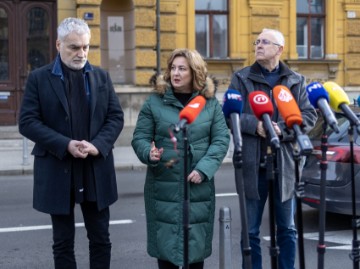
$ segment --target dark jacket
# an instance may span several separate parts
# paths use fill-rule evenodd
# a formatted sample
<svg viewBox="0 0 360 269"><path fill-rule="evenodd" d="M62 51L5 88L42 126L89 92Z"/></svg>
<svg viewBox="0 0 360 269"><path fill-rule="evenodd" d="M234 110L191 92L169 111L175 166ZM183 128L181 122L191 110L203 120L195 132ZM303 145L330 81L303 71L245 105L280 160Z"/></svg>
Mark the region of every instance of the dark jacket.
<svg viewBox="0 0 360 269"><path fill-rule="evenodd" d="M60 60L58 56L53 63L35 70L31 72L28 78L20 113L19 126L20 133L36 143L32 152L34 156L34 180L33 207L42 212L53 214L68 214L70 210L71 182L71 154L66 150L72 136L69 108L65 92L64 82L60 66ZM86 67L86 88L91 91L90 118L90 141L99 151L99 155L95 157L91 156L94 173L98 210L103 209L116 201L118 196L112 148L123 127L123 112L113 88L111 80L108 73L87 63Z"/></svg>
<svg viewBox="0 0 360 269"><path fill-rule="evenodd" d="M184 166L183 159L184 153L183 132L176 134L177 142L176 148L170 137L173 125L179 121L179 113L184 107L173 94L172 87L164 84L157 87L157 92L150 95L144 104L140 112L134 133L132 143L134 150L141 162L148 165L144 190L147 225L147 249L150 256L169 261L179 266L183 264L183 220L184 182ZM205 107L193 123L189 124L187 130L189 148L188 157L188 173L195 169L201 172L205 177L201 184L189 184L190 210L189 253L189 263L202 261L212 253L212 244L215 204L215 195L214 176L227 152L229 141L229 134L220 104L215 96L215 89L213 83L208 79L208 85L200 92L194 92L192 98L200 94L207 98ZM154 140L157 148L165 148L160 162L155 163L149 162L150 143ZM168 167L171 160L178 160L172 167Z"/></svg>
<svg viewBox="0 0 360 269"><path fill-rule="evenodd" d="M229 88L238 90L241 94L243 99L243 111L241 115L241 127L243 142L242 150L243 162L243 172L245 192L247 198L252 199L259 199L258 190L258 171L260 163L260 136L257 135L256 131L258 120L253 113L248 98L248 94L253 91L263 91L269 95L272 100L272 89L262 75L259 64L255 63L252 66L246 67L234 73ZM317 115L315 110L309 101L305 87L305 78L301 75L291 70L284 64L280 61L280 84L286 86L291 92L298 105L302 115L303 121L303 129L307 134L313 127L317 119ZM280 184L279 184L282 201L285 201L292 197L294 192L295 172L295 167L293 157L293 149L294 135L287 135L283 128L283 135L279 154L277 157ZM285 127L284 120L279 113L275 111L275 118L273 121L278 122L278 125ZM274 102L274 110L276 110L276 106Z"/></svg>

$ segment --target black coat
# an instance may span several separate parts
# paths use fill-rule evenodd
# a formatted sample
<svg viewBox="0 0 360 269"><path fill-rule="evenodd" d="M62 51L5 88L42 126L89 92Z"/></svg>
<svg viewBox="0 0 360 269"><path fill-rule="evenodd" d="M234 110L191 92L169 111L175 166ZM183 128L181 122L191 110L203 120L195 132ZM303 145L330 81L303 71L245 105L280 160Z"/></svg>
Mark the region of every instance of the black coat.
<svg viewBox="0 0 360 269"><path fill-rule="evenodd" d="M52 214L68 214L70 210L71 182L71 154L66 150L72 136L70 116L65 90L65 86L61 76L52 73L54 63L32 71L28 78L20 113L19 124L19 131L24 136L36 143L32 152L34 156L34 180L33 207L42 212ZM100 151L98 156L92 157L98 209L100 210L115 202L118 198L113 155L112 151L113 146L123 127L123 112L108 73L97 67L87 73L91 94L90 117L90 142Z"/></svg>

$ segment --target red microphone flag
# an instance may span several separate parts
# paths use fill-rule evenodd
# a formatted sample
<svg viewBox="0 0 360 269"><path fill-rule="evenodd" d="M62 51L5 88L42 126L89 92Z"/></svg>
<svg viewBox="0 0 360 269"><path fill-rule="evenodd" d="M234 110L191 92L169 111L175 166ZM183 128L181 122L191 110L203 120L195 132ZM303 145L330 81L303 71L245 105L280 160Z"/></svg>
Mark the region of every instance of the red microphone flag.
<svg viewBox="0 0 360 269"><path fill-rule="evenodd" d="M206 99L203 96L199 95L196 97L187 104L184 109L181 110L179 116L180 120L184 119L186 120L188 124L190 124L195 120L202 110L206 103Z"/></svg>
<svg viewBox="0 0 360 269"><path fill-rule="evenodd" d="M258 119L261 119L264 114L268 114L271 117L273 113L273 106L267 94L261 91L254 91L249 94L249 99L250 105L255 115Z"/></svg>

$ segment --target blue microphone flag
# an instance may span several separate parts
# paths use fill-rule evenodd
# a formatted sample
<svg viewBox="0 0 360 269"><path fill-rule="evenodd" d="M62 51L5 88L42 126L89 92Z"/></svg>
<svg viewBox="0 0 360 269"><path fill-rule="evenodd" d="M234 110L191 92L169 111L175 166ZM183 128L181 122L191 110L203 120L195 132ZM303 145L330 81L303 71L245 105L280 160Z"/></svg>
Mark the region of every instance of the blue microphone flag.
<svg viewBox="0 0 360 269"><path fill-rule="evenodd" d="M318 101L320 98L324 98L329 104L329 94L325 89L321 83L317 82L313 82L306 86L306 90L308 94L308 97L310 102L313 106L314 108L318 108Z"/></svg>
<svg viewBox="0 0 360 269"><path fill-rule="evenodd" d="M225 93L223 99L223 105L222 109L224 114L226 118L229 118L231 113L236 113L240 115L242 112L243 103L242 102L242 97L239 91L232 89L228 89Z"/></svg>

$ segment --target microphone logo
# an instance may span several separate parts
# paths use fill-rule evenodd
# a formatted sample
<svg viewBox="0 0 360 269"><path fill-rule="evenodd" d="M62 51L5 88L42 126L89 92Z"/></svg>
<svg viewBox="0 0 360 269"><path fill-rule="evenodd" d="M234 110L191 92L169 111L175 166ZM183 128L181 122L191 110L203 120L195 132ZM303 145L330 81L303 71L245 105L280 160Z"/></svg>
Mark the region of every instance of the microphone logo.
<svg viewBox="0 0 360 269"><path fill-rule="evenodd" d="M242 101L241 95L236 93L227 93L226 96L228 100L233 100Z"/></svg>
<svg viewBox="0 0 360 269"><path fill-rule="evenodd" d="M195 103L191 104L187 104L189 105L187 106L195 109L199 108L201 104L199 103Z"/></svg>
<svg viewBox="0 0 360 269"><path fill-rule="evenodd" d="M269 101L268 97L266 95L262 94L256 94L253 98L254 103L260 105L267 104Z"/></svg>
<svg viewBox="0 0 360 269"><path fill-rule="evenodd" d="M291 101L292 99L293 101L293 98L291 94L287 91L285 89L281 88L278 95L278 99L283 102L287 102L287 103Z"/></svg>
<svg viewBox="0 0 360 269"><path fill-rule="evenodd" d="M307 90L310 94L313 90L318 89L319 89L323 87L319 82L314 82L310 84L307 86Z"/></svg>

